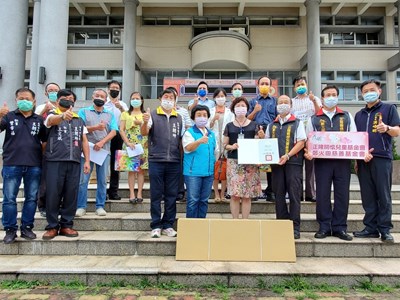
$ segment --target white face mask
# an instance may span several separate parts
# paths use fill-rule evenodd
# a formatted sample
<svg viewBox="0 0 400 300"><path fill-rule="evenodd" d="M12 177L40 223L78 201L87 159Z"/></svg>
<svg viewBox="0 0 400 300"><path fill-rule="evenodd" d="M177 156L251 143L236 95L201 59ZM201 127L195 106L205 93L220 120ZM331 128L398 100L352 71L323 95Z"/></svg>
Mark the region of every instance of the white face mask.
<svg viewBox="0 0 400 300"><path fill-rule="evenodd" d="M161 106L166 110L172 110L170 109L174 108L175 102L170 100L164 99L162 99L161 102Z"/></svg>
<svg viewBox="0 0 400 300"><path fill-rule="evenodd" d="M217 97L215 100L217 104L217 105L222 106L225 104L226 100L226 98L224 97Z"/></svg>
<svg viewBox="0 0 400 300"><path fill-rule="evenodd" d="M235 107L234 109L236 117L237 116L245 116L247 113L247 107L239 106L241 107Z"/></svg>
<svg viewBox="0 0 400 300"><path fill-rule="evenodd" d="M281 104L277 105L277 111L279 114L283 114L285 115L289 113L290 111L290 105L288 104Z"/></svg>

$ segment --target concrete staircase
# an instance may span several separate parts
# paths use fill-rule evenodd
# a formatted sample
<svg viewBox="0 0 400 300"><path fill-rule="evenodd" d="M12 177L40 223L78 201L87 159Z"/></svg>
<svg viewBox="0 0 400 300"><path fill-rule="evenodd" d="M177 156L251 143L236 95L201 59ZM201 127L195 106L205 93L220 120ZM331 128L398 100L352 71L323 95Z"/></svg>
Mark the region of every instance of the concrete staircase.
<svg viewBox="0 0 400 300"><path fill-rule="evenodd" d="M67 281L77 280L90 284L122 280L135 283L145 279L157 282L175 281L185 284L197 286L219 282L226 285L257 286L261 281L270 284L295 275L307 276L316 283L324 283L347 285L353 285L360 281L368 280L377 283L400 283L400 186L393 186L392 192L393 200L394 245L383 244L379 239L358 239L348 242L332 237L321 240L314 239L313 235L318 228L315 218L315 203L302 202L301 239L296 241L297 263L226 262L184 262L175 260L176 239L163 236L159 239L151 239L150 234L150 204L148 198L148 187L146 183L145 202L134 205L128 202L128 189L126 183L122 183L120 193L124 198L119 201L107 201L105 209L108 213L106 217L99 217L94 214L94 198L96 185L89 185L89 202L87 215L81 218L76 218L74 227L81 234L76 238L57 237L50 241L43 241L41 237L47 221L37 213L34 231L38 234L38 240L28 241L18 238L16 243L9 245L0 244L0 280L17 278L26 280ZM348 232L363 229L362 219L363 215L358 184L354 182L351 186L351 199L348 221ZM263 200L252 203L251 219L275 219L274 204ZM217 218L230 219L229 203L217 204L210 200L208 218ZM177 203L178 218L185 218L185 203ZM19 212L21 209L23 190L19 195ZM5 232L0 232L2 238Z"/></svg>

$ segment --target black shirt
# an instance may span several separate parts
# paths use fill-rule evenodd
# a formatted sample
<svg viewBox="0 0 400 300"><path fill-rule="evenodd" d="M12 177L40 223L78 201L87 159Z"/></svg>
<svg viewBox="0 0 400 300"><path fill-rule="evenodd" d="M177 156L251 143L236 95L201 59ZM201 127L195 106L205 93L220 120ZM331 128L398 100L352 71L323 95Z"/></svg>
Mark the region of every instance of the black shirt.
<svg viewBox="0 0 400 300"><path fill-rule="evenodd" d="M238 137L240 133L244 134L244 138L247 139L254 139L254 138L258 131L257 123L253 121L252 121L246 126L242 127L238 127L233 124L233 122L228 123L225 128L224 135L225 136L229 137L229 141L228 144L231 145L237 143ZM237 159L238 155L237 150L231 150L233 151L228 151L228 153L227 157L233 159Z"/></svg>
<svg viewBox="0 0 400 300"><path fill-rule="evenodd" d="M42 117L33 113L31 116L26 118L18 109L10 112L1 119L0 126L0 131L6 131L3 147L3 165L8 166L41 166L42 162L42 154L41 141L45 141L46 131L44 126Z"/></svg>

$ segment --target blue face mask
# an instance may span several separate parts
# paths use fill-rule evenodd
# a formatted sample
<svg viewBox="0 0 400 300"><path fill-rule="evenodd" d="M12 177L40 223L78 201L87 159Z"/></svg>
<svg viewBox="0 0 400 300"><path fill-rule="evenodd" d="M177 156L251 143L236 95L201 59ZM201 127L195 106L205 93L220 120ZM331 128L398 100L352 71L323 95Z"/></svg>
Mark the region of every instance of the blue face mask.
<svg viewBox="0 0 400 300"><path fill-rule="evenodd" d="M32 102L28 100L24 99L22 100L18 100L17 102L17 106L20 111L27 112L33 110L33 106L34 106L33 102Z"/></svg>
<svg viewBox="0 0 400 300"><path fill-rule="evenodd" d="M132 99L130 102L131 106L134 108L140 107L142 103L142 101L138 99Z"/></svg>
<svg viewBox="0 0 400 300"><path fill-rule="evenodd" d="M328 98L324 98L324 103L327 108L331 108L335 107L338 103L338 98L336 97L326 97Z"/></svg>
<svg viewBox="0 0 400 300"><path fill-rule="evenodd" d="M303 94L307 93L307 87L305 86L300 86L296 89L296 93L300 95L304 95Z"/></svg>
<svg viewBox="0 0 400 300"><path fill-rule="evenodd" d="M379 99L379 93L377 92L368 92L364 94L363 95L363 99L368 103L372 103Z"/></svg>
<svg viewBox="0 0 400 300"><path fill-rule="evenodd" d="M201 97L205 97L207 95L207 91L203 89L199 89L201 90L198 90L198 95Z"/></svg>
<svg viewBox="0 0 400 300"><path fill-rule="evenodd" d="M57 100L57 92L50 92L49 94L48 92L48 97L51 102L56 102Z"/></svg>

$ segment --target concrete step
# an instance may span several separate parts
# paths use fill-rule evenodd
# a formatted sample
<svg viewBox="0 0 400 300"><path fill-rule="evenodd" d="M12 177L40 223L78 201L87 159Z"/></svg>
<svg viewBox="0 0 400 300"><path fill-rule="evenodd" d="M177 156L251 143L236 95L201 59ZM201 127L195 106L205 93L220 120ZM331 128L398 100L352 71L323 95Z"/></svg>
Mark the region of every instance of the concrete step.
<svg viewBox="0 0 400 300"><path fill-rule="evenodd" d="M131 213L120 213L108 212L106 217L98 217L94 212L89 210L85 216L79 218L75 218L74 223L74 227L76 230L99 231L119 231L123 230L132 231L149 231L151 218L149 213L143 213L139 212ZM302 213L301 216L301 231L308 232L316 232L319 228L318 224L316 220L315 214ZM358 214L348 214L348 232L364 229L362 221L364 215ZM42 217L38 213L36 214L35 225L36 229L44 229L47 224L46 219ZM223 219L230 219L232 218L230 214L220 213L209 213L206 218ZM249 219L276 219L275 214L251 214ZM393 232L400 232L400 214L395 214L392 218L392 222L394 226ZM184 218L186 214L182 213L178 213L176 218ZM18 214L18 219L20 219L20 214Z"/></svg>
<svg viewBox="0 0 400 300"><path fill-rule="evenodd" d="M74 238L70 238L59 236L50 241L43 241L41 238L44 232L42 231L36 231L38 238L31 241L20 238L14 243L10 245L3 245L0 249L0 255L80 255L103 256L175 256L176 248L176 238L171 238L164 236L158 239L150 238L150 232L136 231L80 231L78 237ZM295 241L297 257L375 257L400 258L400 233L393 234L394 238L396 242L391 245L385 244L379 239L353 239L353 241L344 241L334 237L328 237L322 240L314 238L314 232L302 232L300 239ZM4 236L4 232L0 232L0 237Z"/></svg>
<svg viewBox="0 0 400 300"><path fill-rule="evenodd" d="M361 200L360 189L358 183L352 183L350 186L350 199L355 200ZM125 183L120 183L119 188L119 194L122 198L127 199L129 198L129 189L128 184L124 182ZM392 200L400 200L400 185L392 185ZM96 194L97 184L89 184L88 189L88 198L95 198ZM143 193L143 198L149 198L150 194L149 187L150 187L149 183L145 183ZM19 198L22 198L24 194L23 189L23 185L21 184L18 195ZM214 196L213 190L210 198L213 200ZM266 183L263 183L262 186L264 188L266 187ZM0 185L0 190L2 190L2 182ZM332 194L332 200L333 198L333 192Z"/></svg>
<svg viewBox="0 0 400 300"><path fill-rule="evenodd" d="M143 203L134 205L130 203L126 198L121 200L108 200L105 205L105 210L108 212L140 212L145 213L150 212L150 199L144 199ZM251 212L254 214L268 214L275 213L275 204L262 199L252 202ZM229 200L224 203L217 203L212 199L209 200L208 211L210 213L223 213L228 214L230 213ZM349 207L349 214L360 214L364 215L364 211L362 207L361 200L351 200ZM301 213L315 214L316 208L315 203L304 201L301 204ZM400 200L394 200L392 203L392 208L393 214L400 214ZM182 202L177 202L177 213L186 213L186 203ZM95 211L95 199L93 198L88 199L88 211ZM18 211L22 211L23 198L18 198L17 201ZM0 213L2 210L2 201L0 201Z"/></svg>
<svg viewBox="0 0 400 300"><path fill-rule="evenodd" d="M190 286L221 285L247 287L258 287L262 284L270 285L281 282L285 279L292 279L293 275L303 276L310 282L317 284L341 285L350 287L366 281L378 284L398 284L400 273L400 260L396 258L349 258L299 257L296 263L252 262L230 262L176 261L174 257L162 256L87 256L83 255L75 256L63 255L57 256L35 255L5 255L0 257L0 280L25 280L29 281L38 280L46 281L51 283L77 281L90 285L122 281L134 284L138 284L144 280L154 283L160 283L173 281Z"/></svg>

